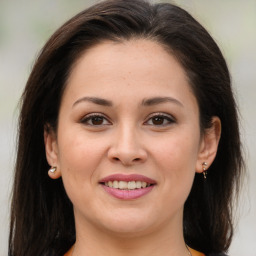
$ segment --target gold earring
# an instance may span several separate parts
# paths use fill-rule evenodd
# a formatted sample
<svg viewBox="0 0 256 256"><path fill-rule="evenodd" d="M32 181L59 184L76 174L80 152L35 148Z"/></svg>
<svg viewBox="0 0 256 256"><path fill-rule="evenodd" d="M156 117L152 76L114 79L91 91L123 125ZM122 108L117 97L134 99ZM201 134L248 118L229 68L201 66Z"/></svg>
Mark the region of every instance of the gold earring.
<svg viewBox="0 0 256 256"><path fill-rule="evenodd" d="M203 170L204 179L208 178L207 177L207 169L208 163L207 162L203 162L202 164Z"/></svg>
<svg viewBox="0 0 256 256"><path fill-rule="evenodd" d="M51 167L48 172L54 174L56 172L57 168L58 167Z"/></svg>

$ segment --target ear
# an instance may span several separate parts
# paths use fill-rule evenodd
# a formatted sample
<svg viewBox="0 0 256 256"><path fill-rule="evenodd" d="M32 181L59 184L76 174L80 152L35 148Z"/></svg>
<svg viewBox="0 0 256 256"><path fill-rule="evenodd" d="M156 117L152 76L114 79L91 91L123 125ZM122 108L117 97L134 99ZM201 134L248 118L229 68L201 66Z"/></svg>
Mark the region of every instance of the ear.
<svg viewBox="0 0 256 256"><path fill-rule="evenodd" d="M61 174L58 162L58 151L57 136L55 131L48 125L46 125L44 131L44 137L45 151L48 164L52 167L55 167L56 169L54 172L48 171L48 174L50 178L55 179L59 178L61 175Z"/></svg>
<svg viewBox="0 0 256 256"><path fill-rule="evenodd" d="M201 173L203 172L203 163L206 162L207 164L206 168L207 168L211 165L214 160L217 153L218 147L219 142L221 134L221 122L219 118L215 116L212 119L212 123L211 127L206 129L201 139L201 142L196 165L196 172Z"/></svg>

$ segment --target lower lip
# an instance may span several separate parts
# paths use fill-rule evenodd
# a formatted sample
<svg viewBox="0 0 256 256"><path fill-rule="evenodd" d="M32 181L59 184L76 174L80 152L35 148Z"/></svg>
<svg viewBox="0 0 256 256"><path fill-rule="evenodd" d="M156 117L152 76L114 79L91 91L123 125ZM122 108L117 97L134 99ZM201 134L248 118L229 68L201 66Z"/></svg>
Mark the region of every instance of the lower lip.
<svg viewBox="0 0 256 256"><path fill-rule="evenodd" d="M141 197L147 194L153 189L154 185L152 185L148 187L139 189L129 190L124 190L113 188L103 185L102 186L106 192L110 194L112 196L119 199L128 200L136 199Z"/></svg>

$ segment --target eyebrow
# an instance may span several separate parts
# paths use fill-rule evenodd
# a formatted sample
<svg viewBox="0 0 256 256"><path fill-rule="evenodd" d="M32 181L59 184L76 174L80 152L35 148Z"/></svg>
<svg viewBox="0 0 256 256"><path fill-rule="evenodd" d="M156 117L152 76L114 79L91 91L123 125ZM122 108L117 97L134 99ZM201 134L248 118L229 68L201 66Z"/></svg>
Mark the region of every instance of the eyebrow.
<svg viewBox="0 0 256 256"><path fill-rule="evenodd" d="M184 106L181 102L174 98L170 97L155 97L153 98L145 99L142 101L142 105L145 106L150 106L159 104L169 102L174 103L182 107L184 107Z"/></svg>
<svg viewBox="0 0 256 256"><path fill-rule="evenodd" d="M72 108L73 107L78 104L82 102L90 102L98 105L105 106L113 106L112 102L108 100L102 98L94 97L84 97L79 99L73 104Z"/></svg>
<svg viewBox="0 0 256 256"><path fill-rule="evenodd" d="M150 106L157 105L163 103L169 102L174 103L183 107L183 105L181 102L174 98L170 97L152 97L154 98L145 99L143 100L141 105L144 106ZM82 97L75 102L72 107L82 102L90 102L98 105L111 107L114 104L110 101L102 98L94 97Z"/></svg>

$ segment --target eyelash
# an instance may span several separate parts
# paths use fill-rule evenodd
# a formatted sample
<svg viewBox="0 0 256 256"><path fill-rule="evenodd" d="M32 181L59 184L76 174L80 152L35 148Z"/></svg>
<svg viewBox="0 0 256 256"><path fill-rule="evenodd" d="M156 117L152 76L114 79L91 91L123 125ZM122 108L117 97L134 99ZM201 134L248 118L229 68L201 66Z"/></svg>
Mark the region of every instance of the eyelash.
<svg viewBox="0 0 256 256"><path fill-rule="evenodd" d="M84 125L94 126L98 126L107 125L111 124L105 116L101 114L93 114L95 113L87 115L86 116L82 118L81 123L86 124ZM93 118L100 118L104 121L102 122L106 121L109 123L107 124L96 124L90 123L88 122L92 122Z"/></svg>
<svg viewBox="0 0 256 256"><path fill-rule="evenodd" d="M175 118L167 114L159 113L153 113L155 114L151 114L149 118L147 118L146 122L143 123L146 125L161 127L167 126L171 124L176 122ZM98 125L98 127L106 125L111 125L111 123L104 115L99 113L99 114L94 113L92 114L87 115L81 119L81 123L85 124L85 125L97 127ZM161 124L155 124L152 122L153 118L159 118L165 123ZM100 122L101 120L103 123L101 124L92 124L93 118L100 118ZM151 119L151 124L149 124L149 122ZM106 123L105 124L104 122L108 122Z"/></svg>
<svg viewBox="0 0 256 256"><path fill-rule="evenodd" d="M155 113L153 114L149 117L145 123L146 124L151 120L152 122L153 118L159 118L161 119L166 123L162 124L147 124L149 125L161 127L167 126L173 123L175 123L176 120L171 116L167 114L159 113Z"/></svg>

